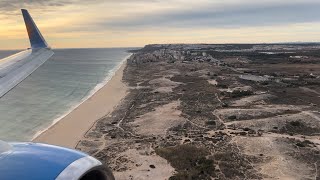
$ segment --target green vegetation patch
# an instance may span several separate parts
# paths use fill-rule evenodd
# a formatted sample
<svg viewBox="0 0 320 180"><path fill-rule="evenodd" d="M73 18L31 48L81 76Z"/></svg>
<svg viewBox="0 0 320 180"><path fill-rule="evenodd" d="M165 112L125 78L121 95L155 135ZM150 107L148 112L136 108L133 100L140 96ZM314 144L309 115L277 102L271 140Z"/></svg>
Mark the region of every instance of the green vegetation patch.
<svg viewBox="0 0 320 180"><path fill-rule="evenodd" d="M170 177L170 180L199 179L211 179L211 176L214 176L214 161L206 157L211 154L204 148L199 148L192 145L179 145L179 146L164 148L160 148L156 149L156 153L160 156L168 160L172 166L176 169L177 173L174 176Z"/></svg>

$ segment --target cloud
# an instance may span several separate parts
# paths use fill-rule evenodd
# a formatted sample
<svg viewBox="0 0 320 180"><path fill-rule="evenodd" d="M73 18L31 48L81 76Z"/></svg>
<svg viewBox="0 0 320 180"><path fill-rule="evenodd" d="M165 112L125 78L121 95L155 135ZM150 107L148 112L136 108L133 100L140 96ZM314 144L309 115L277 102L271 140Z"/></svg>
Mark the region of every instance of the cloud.
<svg viewBox="0 0 320 180"><path fill-rule="evenodd" d="M274 41L319 40L320 34L320 0L209 0L0 0L0 17L1 21L0 32L0 48L12 48L6 45L16 39L27 43L27 37L20 9L27 7L39 27L52 46L57 47L75 47L100 46L133 46L151 43L190 42L210 42L215 39L219 42L265 42ZM23 43L21 47L27 46Z"/></svg>
<svg viewBox="0 0 320 180"><path fill-rule="evenodd" d="M92 0L88 1L84 0L1 0L0 3L0 10L1 14L11 15L15 15L20 14L20 9L24 8L31 9L38 12L45 12L48 10L54 10L61 7L71 5L82 5L87 3L88 4L94 4L99 3L104 1L102 0Z"/></svg>
<svg viewBox="0 0 320 180"><path fill-rule="evenodd" d="M173 27L178 28L201 28L205 27L210 28L228 28L258 26L265 26L291 24L313 22L320 22L320 2L316 1L284 1L281 3L251 3L248 1L244 1L247 3L235 3L227 5L220 4L217 9L217 4L212 4L208 3L206 7L196 7L192 9L185 9L181 8L181 10L158 12L140 15L117 19L113 19L110 21L102 21L98 23L102 28L106 27L116 29L121 29L126 28L131 29L154 28L169 28Z"/></svg>
<svg viewBox="0 0 320 180"><path fill-rule="evenodd" d="M28 0L24 1L18 0L0 0L0 13L7 15L20 15L20 8L27 8L31 10L34 14L51 12L51 14L56 14L57 17L61 17L61 13L72 15L72 13L81 15L82 10L88 14L78 19L76 24L71 27L66 27L65 31L80 30L84 31L96 29L98 30L105 29L118 30L127 29L132 30L149 28L153 29L160 28L232 28L244 27L265 26L302 23L315 22L320 22L320 2L316 0L284 0L280 1L272 0L226 0L222 1L216 0L115 0L39 0ZM70 6L69 11L58 11L66 6ZM87 7L96 8L89 12Z"/></svg>
<svg viewBox="0 0 320 180"><path fill-rule="evenodd" d="M11 14L22 8L31 7L39 8L40 7L41 9L47 7L58 7L63 6L73 1L59 0L30 0L26 1L16 0L3 0L1 1L0 2L0 9L1 13L10 14Z"/></svg>

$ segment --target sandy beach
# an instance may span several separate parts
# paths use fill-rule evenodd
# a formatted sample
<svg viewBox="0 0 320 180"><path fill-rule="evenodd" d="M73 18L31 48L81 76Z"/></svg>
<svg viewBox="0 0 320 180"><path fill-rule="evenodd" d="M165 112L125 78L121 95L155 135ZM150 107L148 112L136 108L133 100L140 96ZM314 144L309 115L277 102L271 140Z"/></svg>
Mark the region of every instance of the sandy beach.
<svg viewBox="0 0 320 180"><path fill-rule="evenodd" d="M173 45L163 45L160 50L158 45L149 45L135 53L127 60L127 64L121 67L111 81L91 98L57 124L37 138L36 142L45 142L78 149L98 159L110 167L116 179L273 179L317 179L319 175L320 154L319 134L320 130L319 115L320 98L318 93L320 81L318 78L310 77L310 73L320 68L320 64L312 64L313 71L306 62L292 62L286 53L281 64L273 64L278 58L273 56L267 57L250 51L244 56L235 58L234 52L219 52L210 49L217 46L208 47L208 54L204 56L201 48L196 45L192 46L197 55L188 55L189 46ZM240 78L249 72L254 77L259 75L275 76L282 80L272 79L265 82ZM177 53L186 56L187 61L175 58ZM236 49L247 48L246 45L231 45ZM280 76L274 74L275 71L287 73ZM255 61L247 59L253 56L259 59ZM268 58L261 64L260 58ZM264 47L257 46L252 49L261 48L264 52ZM311 63L319 59L314 57ZM295 74L302 74L298 79ZM309 53L311 57L313 52L305 51Z"/></svg>
<svg viewBox="0 0 320 180"><path fill-rule="evenodd" d="M134 179L316 179L320 176L319 171L320 167L319 134L320 130L319 111L320 102L319 91L320 79L310 77L310 73L315 72L320 68L320 64L313 64L312 70L307 62L292 62L289 55L284 53L280 64L274 64L279 61L278 56L266 56L262 54L257 55L255 51L247 51L247 45L175 45L148 45L131 56L123 76L123 80L128 87L128 94L110 114L98 120L95 125L87 132L76 148L97 158L109 166L116 178L121 180ZM264 77L278 76L265 82L258 81L254 78L244 79L240 77L249 73L253 77ZM310 56L309 62L319 61L307 47L296 46L296 51L298 55L303 47ZM234 52L227 51L222 53L215 50L228 49L232 46L235 51L243 48L246 53L236 56ZM252 46L252 49L260 48L263 53L266 46ZM281 76L273 72L284 72ZM298 79L295 74L302 74ZM206 54L202 53L205 46ZM187 51L196 52L192 55Z"/></svg>
<svg viewBox="0 0 320 180"><path fill-rule="evenodd" d="M47 143L61 146L65 147L74 148L84 135L92 126L97 120L109 114L126 95L127 91L127 87L122 81L123 72L126 66L126 62L124 62L121 67L117 70L115 74L109 82L102 88L91 97L79 106L74 110L51 127L38 136L32 141L36 142Z"/></svg>

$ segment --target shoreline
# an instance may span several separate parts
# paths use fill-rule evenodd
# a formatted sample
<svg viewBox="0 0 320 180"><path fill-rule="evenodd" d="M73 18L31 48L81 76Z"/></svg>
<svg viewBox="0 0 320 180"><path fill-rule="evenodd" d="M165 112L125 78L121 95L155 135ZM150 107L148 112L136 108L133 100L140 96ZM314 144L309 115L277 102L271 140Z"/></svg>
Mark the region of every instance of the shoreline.
<svg viewBox="0 0 320 180"><path fill-rule="evenodd" d="M98 120L94 127L90 129L79 143L76 148L98 159L110 167L116 179L176 179L261 179L265 178L274 179L315 179L320 177L320 153L319 134L320 130L319 113L320 99L319 95L320 79L316 79L312 73L320 71L320 60L309 47L287 46L275 47L267 45L261 47L262 50L273 48L280 51L284 51L289 47L298 56L307 55L308 59L292 61L290 55L274 56L257 55L255 51L245 53L235 54L232 50L248 49L247 45L221 46L199 45L169 45L149 45L138 51L131 57L123 77L124 82L129 86L128 94L114 110L110 115ZM251 80L243 80L238 76L248 74L275 77L263 83ZM259 46L253 46L249 49L259 50ZM218 50L231 50L222 53ZM280 57L282 62L278 63Z"/></svg>
<svg viewBox="0 0 320 180"><path fill-rule="evenodd" d="M46 130L40 131L34 135L31 141L34 142L44 143L56 145L70 148L74 148L81 139L86 132L93 126L96 121L103 117L112 112L112 111L127 94L127 87L122 81L123 72L127 64L127 59L133 54L130 54L124 58L124 59L115 69L112 76L96 86L88 96L77 105L69 110L65 114L54 120L52 124ZM77 125L77 128L74 128L75 124Z"/></svg>

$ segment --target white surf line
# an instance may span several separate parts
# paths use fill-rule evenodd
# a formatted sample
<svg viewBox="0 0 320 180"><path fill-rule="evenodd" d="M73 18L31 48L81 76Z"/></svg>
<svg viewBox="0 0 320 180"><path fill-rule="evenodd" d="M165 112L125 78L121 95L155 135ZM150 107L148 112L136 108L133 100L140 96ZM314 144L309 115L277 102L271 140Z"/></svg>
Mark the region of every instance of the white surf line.
<svg viewBox="0 0 320 180"><path fill-rule="evenodd" d="M48 127L38 131L33 135L31 141L33 141L42 134L48 130L53 127L61 120L67 116L71 113L88 100L96 93L104 87L112 78L115 74L128 59L129 58L132 56L132 53L131 53L125 57L116 67L110 70L110 71L103 81L95 86L94 88L90 90L88 94L81 99L80 102L76 102L74 105L69 108L69 110L63 113L59 117L54 119L50 125Z"/></svg>

